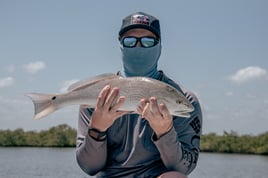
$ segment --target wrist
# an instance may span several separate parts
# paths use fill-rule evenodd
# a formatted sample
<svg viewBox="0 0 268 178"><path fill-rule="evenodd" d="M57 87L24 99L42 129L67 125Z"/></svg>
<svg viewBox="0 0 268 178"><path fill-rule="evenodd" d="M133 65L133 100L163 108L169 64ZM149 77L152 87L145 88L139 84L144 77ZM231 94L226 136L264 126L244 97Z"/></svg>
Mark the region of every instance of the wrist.
<svg viewBox="0 0 268 178"><path fill-rule="evenodd" d="M104 128L103 129L103 124L101 124L98 122L93 122L93 120L90 120L88 127L96 130L100 132L104 132L108 129Z"/></svg>
<svg viewBox="0 0 268 178"><path fill-rule="evenodd" d="M158 140L162 137L170 132L170 129L171 131L173 127L173 123L166 131L161 133L156 133L155 131L154 136L154 140Z"/></svg>
<svg viewBox="0 0 268 178"><path fill-rule="evenodd" d="M95 128L89 128L88 131L88 135L92 138L97 141L104 141L107 137L106 131L101 131Z"/></svg>

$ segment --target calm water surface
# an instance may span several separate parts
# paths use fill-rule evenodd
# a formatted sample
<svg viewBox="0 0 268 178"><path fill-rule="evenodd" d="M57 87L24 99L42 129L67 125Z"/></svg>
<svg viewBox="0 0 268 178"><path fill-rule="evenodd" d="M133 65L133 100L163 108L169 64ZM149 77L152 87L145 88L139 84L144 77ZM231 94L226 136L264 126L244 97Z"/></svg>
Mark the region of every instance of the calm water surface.
<svg viewBox="0 0 268 178"><path fill-rule="evenodd" d="M89 176L88 176L78 167L75 156L75 148L0 148L0 178L94 178ZM241 155L233 154L217 154L201 153L198 166L195 170L188 178L268 178L268 156Z"/></svg>

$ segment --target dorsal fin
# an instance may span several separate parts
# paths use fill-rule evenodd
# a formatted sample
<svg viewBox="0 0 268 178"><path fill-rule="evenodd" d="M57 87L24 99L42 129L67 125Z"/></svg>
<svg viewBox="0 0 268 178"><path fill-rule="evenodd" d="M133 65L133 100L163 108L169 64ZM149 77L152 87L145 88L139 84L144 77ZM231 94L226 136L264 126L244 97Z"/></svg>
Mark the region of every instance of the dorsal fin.
<svg viewBox="0 0 268 178"><path fill-rule="evenodd" d="M80 87L84 87L86 85L93 84L99 81L104 79L108 79L117 77L121 77L117 75L112 73L106 73L104 74L98 75L92 78L87 79L79 81L71 85L68 89L68 91L72 91L82 88Z"/></svg>

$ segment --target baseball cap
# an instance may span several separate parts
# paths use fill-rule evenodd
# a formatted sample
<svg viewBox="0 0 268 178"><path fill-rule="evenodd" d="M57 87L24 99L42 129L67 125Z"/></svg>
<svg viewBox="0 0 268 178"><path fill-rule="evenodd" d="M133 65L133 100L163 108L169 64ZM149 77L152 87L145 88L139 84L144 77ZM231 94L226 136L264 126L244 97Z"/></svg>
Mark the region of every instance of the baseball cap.
<svg viewBox="0 0 268 178"><path fill-rule="evenodd" d="M146 29L152 32L158 37L160 38L161 34L160 33L160 24L158 19L153 16L150 15L142 12L137 12L128 16L123 19L121 28L119 32L119 37L128 30L136 28L141 28Z"/></svg>

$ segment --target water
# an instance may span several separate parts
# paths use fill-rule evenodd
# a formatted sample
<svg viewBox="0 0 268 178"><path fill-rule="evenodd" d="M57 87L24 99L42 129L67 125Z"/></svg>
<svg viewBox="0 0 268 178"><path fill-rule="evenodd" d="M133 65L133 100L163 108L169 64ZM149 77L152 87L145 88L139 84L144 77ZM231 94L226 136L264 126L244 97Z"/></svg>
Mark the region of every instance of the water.
<svg viewBox="0 0 268 178"><path fill-rule="evenodd" d="M78 167L75 156L75 148L0 148L0 178L94 178L89 176L88 176ZM268 178L268 156L245 155L231 154L217 154L201 153L198 165L194 172L188 178Z"/></svg>
<svg viewBox="0 0 268 178"><path fill-rule="evenodd" d="M197 168L194 171L188 178L268 178L268 156L249 155L229 154L217 154L201 153Z"/></svg>
<svg viewBox="0 0 268 178"><path fill-rule="evenodd" d="M83 173L76 163L75 150L74 148L0 148L0 178L75 178L79 177L84 178L90 177Z"/></svg>

